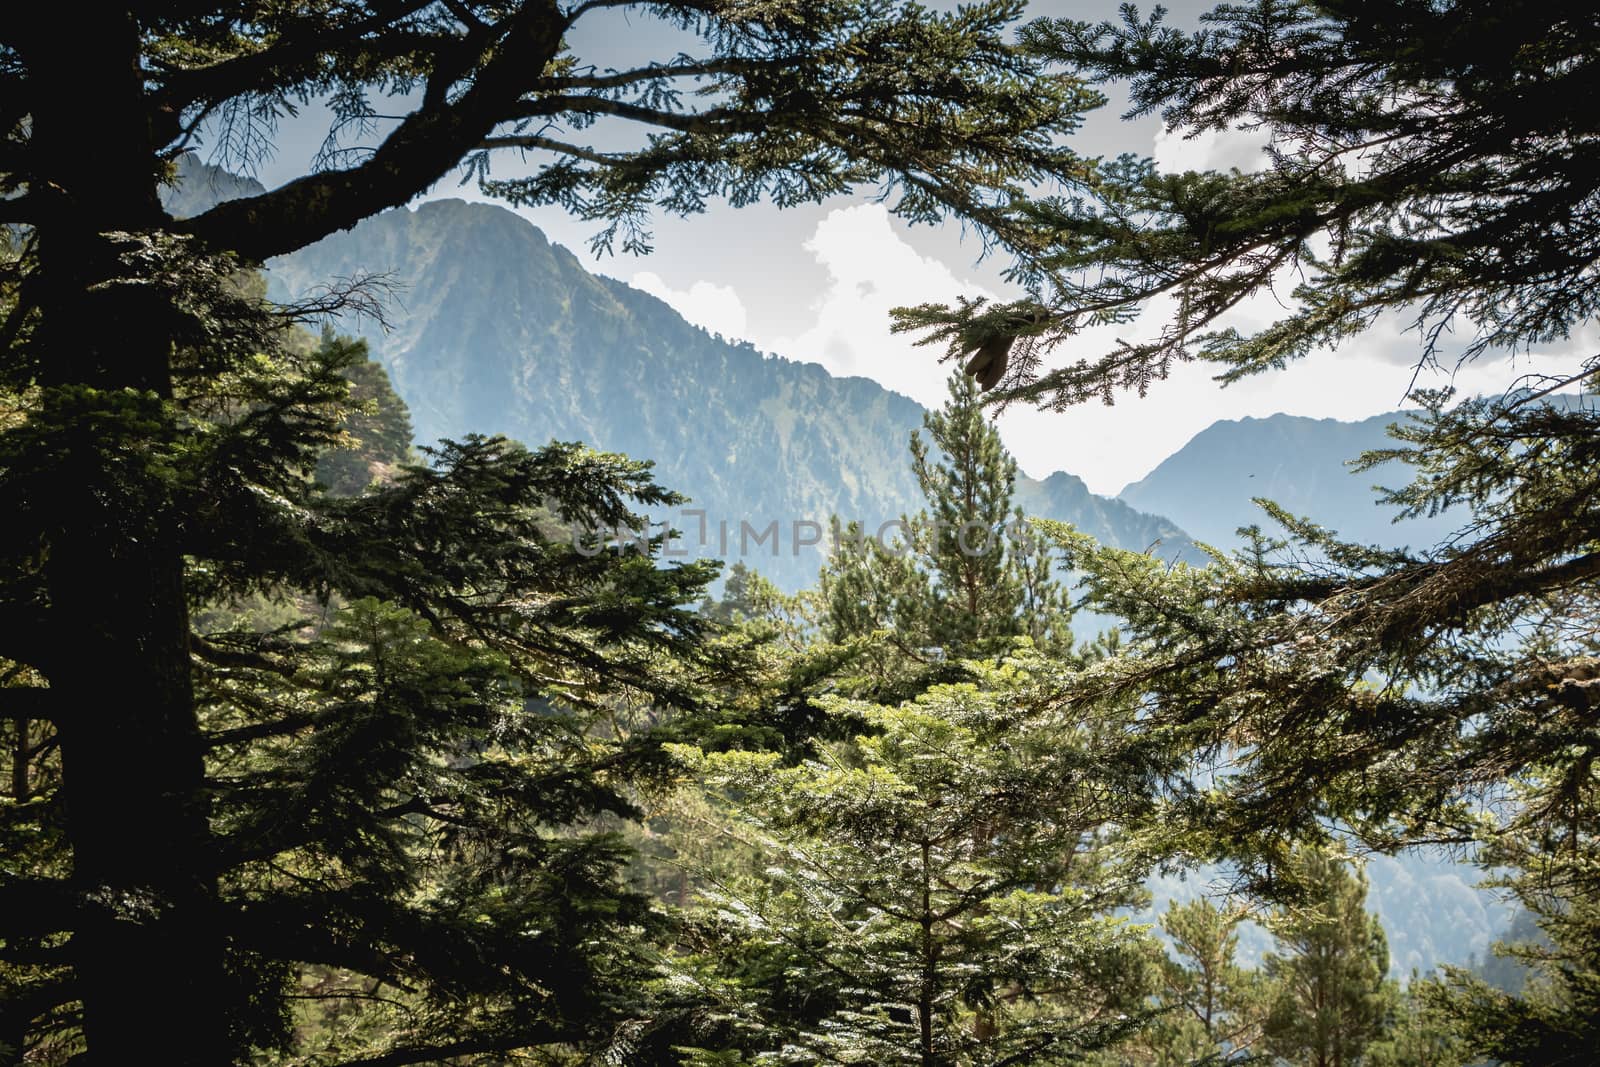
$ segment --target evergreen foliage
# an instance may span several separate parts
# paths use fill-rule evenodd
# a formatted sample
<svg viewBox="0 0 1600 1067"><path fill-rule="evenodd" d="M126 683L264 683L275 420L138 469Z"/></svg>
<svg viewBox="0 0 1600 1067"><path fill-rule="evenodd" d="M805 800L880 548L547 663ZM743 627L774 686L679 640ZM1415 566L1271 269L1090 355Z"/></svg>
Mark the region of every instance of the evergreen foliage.
<svg viewBox="0 0 1600 1067"><path fill-rule="evenodd" d="M1366 1046L1365 1061L1375 1067L1466 1067L1476 1061L1468 1050L1461 1030L1448 1018L1440 1014L1427 1000L1431 987L1412 972L1410 984L1400 993L1397 1007L1385 1035Z"/></svg>
<svg viewBox="0 0 1600 1067"><path fill-rule="evenodd" d="M1595 358L1530 390L1454 405L1441 393L1364 464L1409 463L1416 477L1385 497L1405 514L1463 514L1458 535L1426 551L1362 546L1265 502L1281 530L1200 568L1106 547L1056 524L1047 544L1014 538L1016 473L965 375L911 446L925 507L894 544L845 539L813 598L789 598L742 568L698 611L713 567L668 564L643 511L683 503L640 461L575 445L468 436L411 454L409 415L362 345L293 325L352 307L379 312L370 279L276 308L249 267L407 201L458 165L514 204L557 204L599 224L598 248L647 249L649 210L694 214L712 197L795 205L874 183L904 220L961 219L1018 255L1028 300L906 310L900 324L975 360L984 390L1056 407L1146 387L1178 360L1210 359L1230 381L1356 336L1386 311L1416 315L1427 363L1452 320L1473 327L1463 358L1567 338L1595 318L1597 21L1579 4L1256 2L1217 8L1200 35L1179 34L1127 7L1120 25L1041 20L1008 44L1014 0L933 12L910 3L259 4L83 12L47 6L0 34L0 711L11 775L0 817L0 1047L10 1062L102 1065L123 1057L185 1064L902 1063L924 1066L1216 1062L1256 1051L1293 1064L1583 1064L1600 1041L1600 880L1596 876L1600 422L1591 393L1551 403L1556 388L1595 385ZM1362 875L1336 860L1330 843L1382 851L1436 843L1470 849L1533 918L1541 936L1502 950L1527 968L1515 992L1458 969L1398 992ZM1084 161L1058 141L1100 97L1051 63L1132 83L1133 105L1190 132L1254 122L1273 138L1268 172L1164 175L1139 160ZM270 149L275 119L314 97L330 101L335 123L313 174L174 220L157 191L202 132L246 163ZM1195 903L1168 911L1169 958L1127 917L1152 866L1226 860L1264 901L1278 946L1254 975L1234 962L1236 915ZM605 72L568 49L579 23L618 6L660 19L693 41L694 54ZM1049 370L1050 345L1162 296L1174 310L1157 339ZM1285 319L1250 337L1216 328L1221 316L1292 268L1304 271ZM1056 551L1125 634L1075 651ZM509 151L536 153L521 178L490 171ZM370 154L343 141L388 126ZM1073 198L1028 199L1047 181ZM377 96L408 110L380 120Z"/></svg>
<svg viewBox="0 0 1600 1067"><path fill-rule="evenodd" d="M957 377L946 408L925 418L930 440L913 435L910 461L927 498L927 510L902 521L903 545L843 538L816 594L821 627L786 631L787 691L816 714L806 743L773 749L681 750L714 802L689 814L676 849L697 890L682 968L719 1009L681 1039L697 1063L871 1062L934 1065L1075 1062L1118 1044L1143 1024L1151 943L1116 912L1141 902L1143 859L1118 830L1149 808L1154 788L1149 766L1126 752L1136 730L1134 705L1065 701L1064 680L1082 667L1065 627L1070 615L1043 538L1019 547L1011 491L1016 471L969 382ZM741 619L750 636L786 628L761 580L736 567L718 614Z"/></svg>
<svg viewBox="0 0 1600 1067"><path fill-rule="evenodd" d="M318 458L316 477L334 496L355 496L377 480L391 477L398 465L412 458L412 426L406 406L394 390L386 372L376 361L364 358L348 365L343 373L349 381L350 410L342 417L341 430L348 437L341 447L327 449ZM325 346L338 343L326 330L322 342Z"/></svg>
<svg viewBox="0 0 1600 1067"><path fill-rule="evenodd" d="M626 849L595 817L632 812L627 789L662 763L652 745L594 734L593 716L619 700L685 705L693 696L668 661L694 652L704 625L685 605L712 575L706 566L661 569L630 545L592 549L572 543L566 523L631 523L629 507L673 499L649 480L648 465L563 444L532 452L498 438L444 444L426 465L403 462L405 412L362 347L331 337L307 344L241 292L235 328L267 327L230 352L209 344L194 355L207 363L166 406L85 393L80 418L168 418L182 430L146 456L124 457L109 490L130 495L158 488L190 534L186 576L214 902L206 920L166 918L152 899L82 896L63 862L55 690L14 667L10 693L38 704L28 753L17 751L7 835L47 846L9 848L7 892L36 906L13 911L5 942L6 1038L15 1053L53 1062L84 1047L78 973L102 962L60 945L97 925L156 920L175 937L215 936L225 951L228 1041L289 1062L401 1061L599 1042L638 1006L637 989L652 972L647 947L662 921L648 900L621 882ZM25 404L23 420L5 435L5 491L31 515L62 475L63 412ZM314 477L331 453L396 464L386 481L350 498L331 495ZM133 846L160 850L137 833L139 811L121 827Z"/></svg>
<svg viewBox="0 0 1600 1067"><path fill-rule="evenodd" d="M1364 910L1367 886L1364 874L1315 849L1297 852L1287 874L1304 887L1304 898L1274 915L1268 924L1284 951L1266 956L1262 968L1270 989L1270 1009L1263 1027L1264 1047L1280 1059L1309 1067L1349 1067L1364 1062L1367 1047L1387 1029L1399 991L1387 977L1389 962L1387 943L1379 920Z"/></svg>
<svg viewBox="0 0 1600 1067"><path fill-rule="evenodd" d="M1145 389L1178 361L1216 362L1225 381L1273 368L1359 334L1386 310L1414 319L1423 338L1418 361L1433 361L1455 315L1473 328L1459 358L1557 340L1596 313L1593 153L1600 128L1583 104L1600 76L1600 38L1589 5L1575 2L1505 4L1463 0L1437 4L1259 0L1215 7L1194 34L1167 27L1158 6L1147 17L1125 4L1121 21L1096 24L1065 18L1036 20L1024 32L1025 47L1095 79L1128 83L1134 116L1155 113L1180 134L1249 126L1269 139L1271 166L1260 174L1158 173L1150 161L1125 157L1103 164L1092 196L1048 198L1018 207L1035 225L1045 267L1038 277L1043 304L907 309L904 328L938 327L929 340L949 339L956 354L1001 331L1022 335L1005 396L1058 407ZM1089 324L1129 321L1142 303L1169 297L1158 336L1062 367L1045 367L1048 348ZM1242 300L1294 276L1288 316L1250 337L1217 323Z"/></svg>
<svg viewBox="0 0 1600 1067"><path fill-rule="evenodd" d="M1141 900L1140 868L1116 847L1116 825L1150 790L1139 766L1107 759L1109 741L1131 728L1130 709L1070 707L1061 700L1062 667L1024 646L998 666L970 664L973 681L937 687L898 707L828 698L823 706L863 730L846 741L819 744L809 759L787 766L777 753L686 754L723 800L723 831L757 858L747 869L709 880L700 895L703 912L693 941L704 982L722 996L724 1045L748 1049L746 1061L702 1057L701 1063L873 1062L923 1065L1065 1063L1121 1040L1142 1022L1147 941L1118 911Z"/></svg>
<svg viewBox="0 0 1600 1067"><path fill-rule="evenodd" d="M1524 909L1508 939L1494 948L1497 958L1485 978L1454 966L1421 990L1426 1008L1447 1024L1461 1046L1474 1055L1513 1065L1580 1063L1591 1057L1600 1033L1600 910L1594 891L1596 802L1592 771L1552 770L1541 767L1530 772L1520 799L1531 806L1548 805L1558 796L1566 808L1547 825L1521 824L1491 840L1482 860L1500 868L1495 883L1511 891ZM1499 986L1490 981L1496 974L1506 980ZM1553 772L1562 780L1548 781Z"/></svg>
<svg viewBox="0 0 1600 1067"><path fill-rule="evenodd" d="M1595 1039L1585 976L1594 973L1593 867L1580 860L1593 845L1596 577L1594 356L1577 356L1564 373L1523 381L1529 388L1454 405L1445 393L1419 393L1423 411L1360 464L1409 463L1414 479L1383 497L1405 515L1458 514L1455 534L1436 546L1401 551L1345 542L1317 524L1262 502L1282 536L1261 535L1206 570L1158 568L1127 554L1081 549L1093 609L1128 620L1126 651L1092 671L1095 688L1145 700L1149 729L1194 754L1166 804L1171 847L1244 860L1256 888L1269 891L1295 860L1286 840L1352 836L1369 849L1452 842L1506 867L1556 945L1525 1000L1459 980L1448 995L1480 1055L1556 1063ZM1259 2L1218 6L1191 35L1126 6L1118 24L1043 19L1027 28L1027 46L1099 79L1128 81L1135 114L1158 112L1181 135L1248 125L1269 139L1269 168L1257 174L1165 173L1130 157L1105 164L1097 194L1022 207L1055 251L1032 299L1012 305L906 309L900 323L961 354L1001 333L1019 338L1001 397L1058 407L1145 389L1181 360L1212 361L1226 383L1356 339L1383 314L1404 314L1419 331L1418 365L1445 359L1444 335L1466 329L1458 360L1564 342L1592 324L1597 311L1595 117L1583 100L1600 72L1597 24L1588 4ZM1065 366L1046 366L1050 346L1089 324L1126 321L1159 296L1163 315L1155 337ZM1223 326L1221 316L1295 272L1283 319L1249 336Z"/></svg>
<svg viewBox="0 0 1600 1067"><path fill-rule="evenodd" d="M28 969L4 1032L83 1046L87 1063L140 1054L211 1067L292 1043L284 1012L294 966L317 961L408 986L413 1021L349 1060L397 1064L587 1038L616 1005L600 991L632 954L634 907L610 878L615 852L556 832L616 803L603 773L622 774L628 760L592 753L559 772L536 751L492 760L457 749L498 721L508 677L519 699L572 716L635 691L669 703L688 698L672 657L696 645L704 568L658 568L646 554L585 553L543 524L631 523L630 509L676 502L635 462L560 445L532 452L496 439L464 439L353 499L316 493L317 459L340 440L350 361L285 345L274 312L228 288L236 273L410 200L461 164L516 203L557 203L602 224L599 245L645 248L647 209L693 214L711 197L805 203L869 182L882 185L902 218L959 217L1016 246L1024 236L1000 208L1037 180L1078 180L1085 165L1055 140L1096 97L1003 40L1019 6L998 0L939 14L911 4L637 4L638 12L685 32L695 53L605 72L566 45L615 4L246 4L82 11L46 5L8 22L0 39L0 223L26 228L5 273L0 385L12 407L0 435L0 647L24 746L61 762L55 798L8 812L59 837L43 860L8 867L0 891L39 906L6 909L6 965ZM276 120L315 98L331 104L334 126L310 174L177 222L157 196L177 156L209 135L222 162L251 162L272 150ZM315 627L193 634L195 614L255 596L319 598L367 640L372 671L357 670ZM433 836L543 871L501 902L493 866L462 860L442 898L423 890L409 843ZM652 131L617 151L550 135L603 120ZM477 765L530 807L512 812L452 790ZM384 714L417 748L378 747L364 768L358 738ZM301 315L374 304L359 281L328 293ZM524 179L490 175L495 152L541 153ZM515 745L556 745L561 732L512 715ZM215 739L250 730L248 765L220 764ZM491 688L473 697L439 676L458 668ZM262 803L309 818L303 834L286 833ZM186 1005L184 1040L169 1041L170 1004ZM348 143L383 129L370 152ZM517 954L534 938L554 955ZM213 734L214 713L242 720Z"/></svg>
<svg viewBox="0 0 1600 1067"><path fill-rule="evenodd" d="M1160 918L1161 928L1171 941L1169 955L1160 961L1156 1003L1162 1010L1147 1033L1140 1035L1134 1053L1138 1062L1164 1067L1208 1061L1225 1062L1247 1056L1258 1046L1267 1012L1267 989L1262 976L1236 962L1237 927L1247 914L1239 910L1222 910L1203 897L1187 903L1173 903Z"/></svg>
<svg viewBox="0 0 1600 1067"><path fill-rule="evenodd" d="M1027 636L1040 647L1071 653L1071 606L1053 571L1054 543L1034 528L1013 501L1017 467L984 414L975 385L960 374L949 383L950 398L942 408L923 417L928 439L913 431L910 446L913 468L926 505L918 514L900 517L895 534L874 536L856 523L839 533L819 584L824 634L835 642L866 641L867 682L883 692L914 692L917 685L950 674L962 657L1003 652L1017 636Z"/></svg>

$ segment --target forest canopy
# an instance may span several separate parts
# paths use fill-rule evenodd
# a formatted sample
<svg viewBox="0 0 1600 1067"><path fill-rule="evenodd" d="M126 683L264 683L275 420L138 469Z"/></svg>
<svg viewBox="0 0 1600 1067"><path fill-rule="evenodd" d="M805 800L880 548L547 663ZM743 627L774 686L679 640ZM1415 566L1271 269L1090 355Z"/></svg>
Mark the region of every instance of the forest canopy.
<svg viewBox="0 0 1600 1067"><path fill-rule="evenodd" d="M1055 409L1144 390L1180 360L1215 362L1225 383L1356 342L1385 313L1414 317L1423 364L1460 323L1466 360L1588 336L1595 310L1597 21L1576 3L1257 2L1218 7L1190 34L1126 6L1119 21L1034 20L1013 0L935 10L898 2L445 2L33 8L0 28L0 693L11 775L0 817L0 1048L11 1063L103 1064L133 1056L180 1064L1035 1064L1585 1062L1600 1019L1596 582L1600 567L1593 356L1529 388L1463 400L1435 391L1368 466L1398 459L1415 474L1386 498L1406 513L1465 515L1453 539L1412 550L1361 545L1269 503L1245 551L1172 566L1018 514L1015 470L984 405L1024 401ZM791 206L872 191L904 221L962 223L1014 257L1015 300L902 309L897 324L967 362L908 450L925 508L895 551L858 541L833 553L812 591L789 598L750 571L668 560L649 509L683 501L641 457L485 436L416 444L404 402L359 341L305 327L349 309L383 314L372 279L346 279L300 305L267 301L259 265L412 199L458 168L512 205L554 205L596 224L598 249L647 250L652 212L694 216L711 200ZM1358 858L1443 844L1490 870L1532 923L1496 984L1464 967L1397 985ZM1162 173L1148 160L1079 155L1072 135L1112 82L1180 134L1248 126L1267 136L1271 164L1260 173ZM207 141L222 164L270 153L278 120L317 100L332 109L325 148L303 176L178 220L160 199L179 156ZM571 49L580 22L618 7L677 28L693 48L616 70ZM1155 337L1062 365L1055 356L1086 326L1126 323L1158 297L1173 310ZM1233 873L1225 900L1177 902L1142 924L1153 870ZM1222 320L1296 271L1282 320L1247 336ZM1009 525L1037 536L970 549L947 532ZM1272 941L1256 967L1236 950L1247 917ZM1072 632L1084 608L1116 624L1102 635ZM634 532L576 543L571 529Z"/></svg>

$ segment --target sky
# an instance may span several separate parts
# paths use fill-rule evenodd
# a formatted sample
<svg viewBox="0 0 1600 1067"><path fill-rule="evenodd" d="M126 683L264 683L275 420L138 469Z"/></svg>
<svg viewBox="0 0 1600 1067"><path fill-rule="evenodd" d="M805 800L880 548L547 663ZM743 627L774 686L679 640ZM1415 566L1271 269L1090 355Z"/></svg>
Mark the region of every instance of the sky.
<svg viewBox="0 0 1600 1067"><path fill-rule="evenodd" d="M958 295L1015 299L1023 294L1002 279L1003 259L982 259L978 241L955 224L908 227L865 194L782 211L763 204L737 209L719 204L690 219L656 218L652 254L595 257L587 247L596 225L571 218L557 208L516 209L595 272L620 279L669 303L687 319L730 339L748 340L760 351L821 364L837 375L865 376L931 407L942 403L950 367L936 350L890 332L889 308L926 302L953 302ZM1386 320L1337 351L1314 354L1287 369L1221 388L1206 367L1182 364L1145 396L1120 398L1115 406L1083 405L1058 414L1013 406L997 418L1002 435L1024 472L1038 478L1060 469L1078 475L1096 492L1112 495L1143 476L1213 421L1280 414L1354 420L1401 408L1412 381L1420 343L1402 319ZM1115 99L1090 116L1072 143L1082 155L1149 155L1164 169L1253 169L1266 164L1258 134L1240 131L1184 139L1165 130L1156 116L1126 122ZM664 58L693 42L641 15L611 10L581 26L571 45L602 68ZM1424 371L1417 385L1455 386L1464 393L1504 390L1527 371L1552 369L1569 362L1574 344L1534 357L1483 359L1452 375ZM312 105L279 127L275 155L259 165L254 176L270 187L302 174L327 128L325 112ZM1162 307L1154 304L1138 322L1086 332L1057 349L1061 362L1102 354L1118 339L1136 340L1161 321ZM1268 324L1284 312L1279 302L1294 280L1286 277L1279 294L1261 294L1227 320L1243 329ZM1028 15L1065 14L1086 19L1115 17L1115 3L1059 1L1033 4ZM447 178L420 198L486 199L474 185ZM1167 4L1173 24L1191 27L1208 4L1179 0Z"/></svg>

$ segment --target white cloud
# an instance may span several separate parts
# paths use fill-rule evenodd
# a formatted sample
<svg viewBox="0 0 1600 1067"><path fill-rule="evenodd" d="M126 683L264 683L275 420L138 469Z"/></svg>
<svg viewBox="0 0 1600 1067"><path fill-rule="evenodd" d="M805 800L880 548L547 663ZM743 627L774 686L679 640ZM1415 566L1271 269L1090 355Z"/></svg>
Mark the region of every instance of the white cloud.
<svg viewBox="0 0 1600 1067"><path fill-rule="evenodd" d="M827 272L828 282L812 303L812 325L797 335L757 338L758 346L791 358L819 362L837 375L864 375L931 406L941 403L950 366L939 362L937 349L915 346L913 337L890 333L890 308L927 302L953 302L958 295L993 296L979 287L961 279L941 262L922 256L896 233L886 209L879 204L864 204L830 211L803 246Z"/></svg>
<svg viewBox="0 0 1600 1067"><path fill-rule="evenodd" d="M738 294L732 287L717 285L703 280L694 282L688 290L673 290L656 272L635 272L628 284L666 302L688 320L730 340L750 337L746 310Z"/></svg>
<svg viewBox="0 0 1600 1067"><path fill-rule="evenodd" d="M1264 132L1234 129L1225 131L1209 130L1187 137L1164 126L1154 137L1152 157L1162 171L1174 172L1236 169L1248 173L1265 169L1270 161L1263 150L1269 141Z"/></svg>
<svg viewBox="0 0 1600 1067"><path fill-rule="evenodd" d="M1277 413L1354 420L1401 408L1411 382L1419 339L1393 317L1334 352L1317 352L1281 371L1256 376L1224 388L1212 379L1219 368L1194 364L1175 365L1168 380L1155 383L1146 397L1119 396L1114 408L1091 403L1058 414L1017 406L999 418L1002 434L1024 470L1038 478L1061 469L1082 477L1092 490L1110 496L1144 475L1214 421ZM866 204L830 211L802 246L826 272L826 283L809 302L809 326L793 336L763 329L760 320L747 326L743 305L734 289L702 282L676 292L649 271L634 276L632 284L669 302L687 317L727 336L745 336L765 351L822 364L836 375L863 375L932 407L943 403L950 364L939 362L939 350L914 345L914 337L890 333L890 307L994 294L917 252L900 234L882 205ZM1136 323L1091 329L1065 343L1047 358L1047 366L1110 352L1119 337L1132 341L1148 337L1173 310L1168 301L1156 301ZM1497 358L1477 361L1456 376L1454 383L1462 393L1503 390L1520 373L1554 366L1551 360L1521 358L1513 368ZM1248 334L1287 314L1287 294L1298 279L1286 274L1277 289L1285 301L1270 293L1258 294L1230 313L1225 322ZM1418 385L1451 385L1449 376L1428 372L1419 377Z"/></svg>

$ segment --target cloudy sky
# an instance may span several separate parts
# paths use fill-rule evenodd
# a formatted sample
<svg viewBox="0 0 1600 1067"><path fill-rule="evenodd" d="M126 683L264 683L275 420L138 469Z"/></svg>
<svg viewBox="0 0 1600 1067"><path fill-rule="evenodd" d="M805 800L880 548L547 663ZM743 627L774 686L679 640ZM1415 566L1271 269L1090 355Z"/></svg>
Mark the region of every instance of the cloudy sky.
<svg viewBox="0 0 1600 1067"><path fill-rule="evenodd" d="M727 337L749 340L761 351L821 364L837 375L864 375L930 406L941 402L950 365L939 363L936 351L889 332L890 307L967 296L1017 297L999 276L1004 262L981 261L976 239L963 240L959 225L907 227L866 196L782 211L764 205L735 209L720 205L688 220L657 218L654 252L647 257L590 255L586 245L595 228L552 208L519 211L593 269L660 297L690 320ZM1223 389L1200 366L1179 367L1145 397L1051 413L1013 408L998 419L1004 438L1026 472L1039 477L1059 468L1079 475L1097 492L1113 494L1143 475L1214 420L1281 413L1354 420L1401 407L1412 376L1419 343L1397 320L1332 353ZM1084 155L1132 153L1151 156L1165 169L1253 168L1265 164L1258 137L1243 132L1186 140L1165 132L1156 118L1123 122L1117 100L1090 116L1074 144ZM604 68L664 56L689 43L638 15L615 12L589 23L573 47ZM259 166L257 176L269 187L303 172L327 125L316 107L281 128L276 155ZM1563 363L1558 352L1549 359L1481 362L1456 375L1454 385L1467 392L1504 389L1518 374ZM1063 361L1104 352L1119 336L1133 340L1143 329L1137 322L1084 335L1059 350ZM1034 5L1033 13L1098 18L1115 16L1114 3L1058 1ZM1265 325L1283 312L1273 295L1264 294L1229 320L1243 328ZM481 198L475 187L447 179L423 198ZM1175 24L1192 25L1204 4L1181 0L1169 4ZM1449 385L1448 378L1426 374L1419 384ZM1160 322L1161 307L1153 306L1145 321Z"/></svg>

